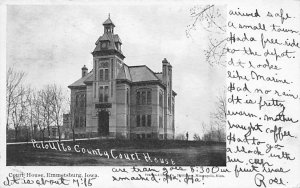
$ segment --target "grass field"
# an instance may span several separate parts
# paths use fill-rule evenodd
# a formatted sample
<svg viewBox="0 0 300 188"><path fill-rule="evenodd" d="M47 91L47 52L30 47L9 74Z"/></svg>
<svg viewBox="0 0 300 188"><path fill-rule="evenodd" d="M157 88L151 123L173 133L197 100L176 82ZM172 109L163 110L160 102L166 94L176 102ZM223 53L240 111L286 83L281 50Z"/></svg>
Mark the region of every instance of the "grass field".
<svg viewBox="0 0 300 188"><path fill-rule="evenodd" d="M156 141L147 140L141 141L107 140L84 140L86 141L64 142L58 146L59 142L52 142L52 148L51 150L48 143L43 144L39 143L31 144L33 143L25 144L7 145L7 166L130 166L134 165L155 166L169 165L188 166L226 166L226 148L225 143L211 143L188 141Z"/></svg>

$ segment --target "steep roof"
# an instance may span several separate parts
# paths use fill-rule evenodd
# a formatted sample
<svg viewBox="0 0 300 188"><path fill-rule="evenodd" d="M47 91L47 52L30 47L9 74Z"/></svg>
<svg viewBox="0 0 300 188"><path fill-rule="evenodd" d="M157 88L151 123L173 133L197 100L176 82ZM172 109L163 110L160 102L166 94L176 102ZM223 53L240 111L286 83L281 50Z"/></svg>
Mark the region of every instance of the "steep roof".
<svg viewBox="0 0 300 188"><path fill-rule="evenodd" d="M126 80L132 83L144 82L151 81L155 81L163 85L162 82L162 73L155 73L149 68L145 65L135 66L128 66L124 63L120 69L118 74L116 78L118 80ZM68 88L80 87L84 87L87 85L92 83L94 75L92 70L85 76L79 79L67 87L70 87Z"/></svg>
<svg viewBox="0 0 300 188"><path fill-rule="evenodd" d="M84 82L91 77L92 77L93 74L92 71L88 73L88 74L81 78L76 81L67 87L70 87L68 88L75 87L85 87L86 85Z"/></svg>
<svg viewBox="0 0 300 188"><path fill-rule="evenodd" d="M108 33L104 33L103 35L99 37L97 41L95 43L96 47L94 48L93 52L100 51L101 51L101 46L99 45L101 45L100 41L110 41L108 48L105 50L109 49L107 50L118 50L122 55L122 53L121 49L117 49L116 45L114 44L118 42L122 44L120 37L116 34Z"/></svg>
<svg viewBox="0 0 300 188"><path fill-rule="evenodd" d="M110 24L114 26L115 26L111 20L110 17L102 24L105 25L110 25Z"/></svg>
<svg viewBox="0 0 300 188"><path fill-rule="evenodd" d="M152 70L150 69L145 65L140 65L142 66L129 66L129 70L132 80L132 82L151 81L155 81L159 80Z"/></svg>
<svg viewBox="0 0 300 188"><path fill-rule="evenodd" d="M155 74L162 82L162 73L155 73Z"/></svg>

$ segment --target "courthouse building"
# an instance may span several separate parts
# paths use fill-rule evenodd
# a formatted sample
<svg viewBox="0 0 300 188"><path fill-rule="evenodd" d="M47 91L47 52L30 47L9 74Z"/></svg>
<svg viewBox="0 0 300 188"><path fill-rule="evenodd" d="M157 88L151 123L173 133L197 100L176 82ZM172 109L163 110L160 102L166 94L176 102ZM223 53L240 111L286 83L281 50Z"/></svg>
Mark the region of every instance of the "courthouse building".
<svg viewBox="0 0 300 188"><path fill-rule="evenodd" d="M82 74L80 78L69 86L71 93L71 99L70 114L64 114L64 126L65 134L72 136L72 131L71 127L74 126L74 132L77 137L87 137L104 136L113 138L134 139L174 139L175 123L174 117L175 99L176 94L172 89L172 65L165 59L162 60L162 72L154 73L147 65L131 66L124 63L125 56L122 52L122 42L119 36L114 33L115 26L109 17L103 24L104 28L104 32L95 43L96 46L92 53L93 57L93 68L90 72L85 65L82 68Z"/></svg>

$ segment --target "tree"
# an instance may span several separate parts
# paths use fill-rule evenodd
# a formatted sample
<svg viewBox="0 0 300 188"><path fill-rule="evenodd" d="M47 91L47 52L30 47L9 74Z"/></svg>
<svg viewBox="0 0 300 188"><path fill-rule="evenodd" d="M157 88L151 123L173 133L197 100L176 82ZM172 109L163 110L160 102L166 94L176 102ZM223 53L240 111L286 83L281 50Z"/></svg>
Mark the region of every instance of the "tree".
<svg viewBox="0 0 300 188"><path fill-rule="evenodd" d="M21 71L17 71L10 67L7 72L6 77L6 101L7 109L6 124L6 128L8 132L10 121L11 123L12 118L11 114L13 110L16 110L16 99L17 101L21 94L22 96L23 94L24 90L19 88L19 87L24 79L25 75L25 72Z"/></svg>
<svg viewBox="0 0 300 188"><path fill-rule="evenodd" d="M18 93L17 97L15 96L12 101L11 106L11 118L12 122L15 132L15 139L17 142L19 134L19 131L20 127L25 124L26 116L26 98L25 96L26 92L24 87L22 86L21 86L17 88L16 92Z"/></svg>
<svg viewBox="0 0 300 188"><path fill-rule="evenodd" d="M226 100L226 89L224 88L219 94L217 97L216 105L216 109L215 112L211 113L211 118L213 119L213 123L215 126L215 131L217 135L218 139L218 141L224 141L225 136L226 122L227 105Z"/></svg>
<svg viewBox="0 0 300 188"><path fill-rule="evenodd" d="M62 93L62 88L57 86L58 85L53 84L50 88L51 88L51 91L52 99L49 105L53 106L51 108L53 111L53 122L54 122L56 126L58 131L59 141L61 141L61 136L60 127L62 124L63 115L63 111L64 103L63 105L64 100L63 91Z"/></svg>
<svg viewBox="0 0 300 188"><path fill-rule="evenodd" d="M199 24L208 36L208 47L204 51L206 59L206 62L210 64L211 66L216 65L226 66L226 54L227 50L226 43L227 40L226 35L226 14L223 7L219 6L211 5L207 5L205 6L196 6L190 9L190 14L193 19L191 24L187 26L186 35L188 38L192 37L192 32L198 29Z"/></svg>
<svg viewBox="0 0 300 188"><path fill-rule="evenodd" d="M48 138L50 141L51 135L50 126L52 125L54 121L53 120L53 106L51 105L53 98L51 87L52 86L48 85L43 88L40 93L41 95L41 103L42 111L43 121L43 125L46 125L48 133Z"/></svg>
<svg viewBox="0 0 300 188"><path fill-rule="evenodd" d="M35 92L33 96L34 98L34 115L33 113L34 120L34 124L38 127L42 137L43 142L45 139L46 122L45 124L46 117L46 113L44 113L44 108L42 104L43 104L43 94L42 90L38 90L40 91Z"/></svg>
<svg viewBox="0 0 300 188"><path fill-rule="evenodd" d="M36 91L29 86L26 87L26 91L25 98L26 96L27 105L25 117L25 121L27 129L26 128L27 134L27 141L28 141L30 136L32 136L33 138L34 132L34 109L34 92ZM30 132L28 129L29 126Z"/></svg>
<svg viewBox="0 0 300 188"><path fill-rule="evenodd" d="M226 9L221 6L211 5L207 5L205 6L195 6L190 9L190 14L192 18L192 24L188 25L186 30L186 34L188 38L193 37L193 31L204 31L200 34L208 35L208 45L204 52L207 63L212 66L216 65L218 66L225 67L226 65L227 40L226 31ZM225 136L226 114L226 89L222 93L217 96L216 110L210 114L211 118L210 127L203 130L206 130L204 136L206 140L213 140L217 134L218 141L222 141Z"/></svg>
<svg viewBox="0 0 300 188"><path fill-rule="evenodd" d="M199 135L200 134L194 133L193 137L194 141L201 141L201 139Z"/></svg>
<svg viewBox="0 0 300 188"><path fill-rule="evenodd" d="M75 120L76 108L73 106L74 107L70 106L75 104L73 103L72 102L70 98L67 98L66 101L70 109L69 114L69 120L68 118L69 125L72 131L72 134L73 142L75 142Z"/></svg>

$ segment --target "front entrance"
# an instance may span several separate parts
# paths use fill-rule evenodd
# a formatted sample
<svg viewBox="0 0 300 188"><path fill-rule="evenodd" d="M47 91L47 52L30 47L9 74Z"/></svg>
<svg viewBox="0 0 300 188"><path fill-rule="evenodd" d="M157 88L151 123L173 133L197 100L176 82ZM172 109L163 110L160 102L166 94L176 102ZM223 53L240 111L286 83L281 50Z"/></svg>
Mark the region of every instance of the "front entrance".
<svg viewBox="0 0 300 188"><path fill-rule="evenodd" d="M104 110L101 110L98 114L98 135L101 136L108 136L109 134L109 112Z"/></svg>

